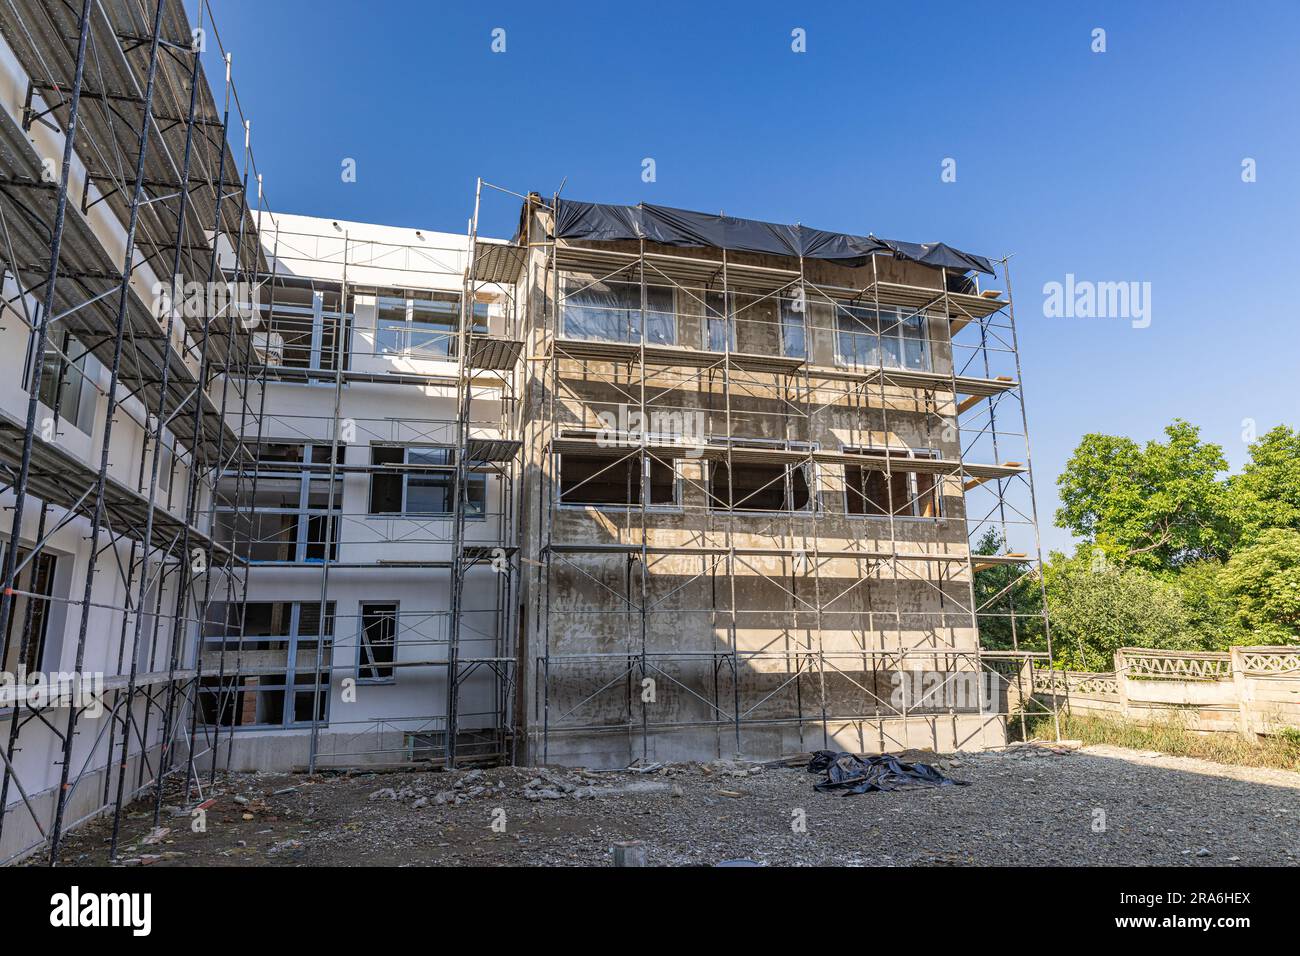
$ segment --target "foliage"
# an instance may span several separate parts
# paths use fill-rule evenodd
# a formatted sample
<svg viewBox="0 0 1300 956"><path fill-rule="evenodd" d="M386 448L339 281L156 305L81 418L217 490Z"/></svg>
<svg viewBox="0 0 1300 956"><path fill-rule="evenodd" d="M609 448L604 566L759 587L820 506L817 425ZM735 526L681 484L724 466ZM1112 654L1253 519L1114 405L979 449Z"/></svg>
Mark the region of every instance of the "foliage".
<svg viewBox="0 0 1300 956"><path fill-rule="evenodd" d="M1261 644L1295 643L1300 640L1300 532L1286 528L1271 528L1261 532L1252 544L1237 551L1222 569L1224 590L1235 602L1235 617L1240 627L1251 636L1250 643Z"/></svg>
<svg viewBox="0 0 1300 956"><path fill-rule="evenodd" d="M1194 616L1177 588L1143 568L1121 566L1095 561L1090 551L1082 549L1074 558L1055 553L1044 570L1056 663L1068 669L1102 671L1113 669L1113 653L1121 647L1132 646L1165 649L1199 649L1204 642L1194 625Z"/></svg>
<svg viewBox="0 0 1300 956"><path fill-rule="evenodd" d="M1165 576L1177 589L1188 611L1192 630L1200 636L1201 650L1225 650L1234 645L1250 644L1254 641L1237 618L1237 600L1229 591L1224 571L1224 563L1216 559L1207 559L1188 563L1175 574Z"/></svg>
<svg viewBox="0 0 1300 956"><path fill-rule="evenodd" d="M1200 441L1199 429L1180 419L1165 428L1166 442L1150 441L1143 448L1129 438L1099 434L1085 434L1058 480L1062 505L1056 513L1057 525L1106 550L1111 560L1152 571L1175 568L1194 560L1226 556L1232 539L1227 486L1217 476L1228 467L1220 446Z"/></svg>
<svg viewBox="0 0 1300 956"><path fill-rule="evenodd" d="M1017 648L1024 650L1047 650L1042 608L1042 592L1038 579L1027 562L1013 562L977 570L973 579L981 643L986 649L1001 650ZM972 549L975 555L1000 554L1004 549L1004 541L996 529L988 529Z"/></svg>
<svg viewBox="0 0 1300 956"><path fill-rule="evenodd" d="M1240 474L1229 479L1229 498L1232 520L1243 542L1252 543L1264 531L1270 528L1288 528L1300 531L1300 433L1280 424L1250 446L1250 458Z"/></svg>
<svg viewBox="0 0 1300 956"><path fill-rule="evenodd" d="M1061 503L1055 522L1082 540L1074 557L1054 553L1043 572L1056 663L1074 670L1110 670L1114 651L1123 646L1192 650L1224 650L1234 645L1300 643L1300 431L1279 424L1249 446L1250 458L1238 475L1226 476L1227 463L1221 447L1201 440L1199 428L1177 418L1164 431L1163 439L1140 444L1124 436L1085 434L1058 479ZM982 645L991 649L1045 649L1040 584L1027 563L1008 563L984 568L974 575ZM973 549L976 555L1002 553L1005 545L996 531L988 531Z"/></svg>
<svg viewBox="0 0 1300 956"><path fill-rule="evenodd" d="M1222 650L1233 645L1300 642L1300 432L1279 424L1249 446L1250 458L1239 474L1221 478L1227 464L1220 446L1201 441L1198 428L1177 419L1164 431L1164 440L1140 445L1127 437L1096 434L1084 436L1058 480L1062 500L1055 522L1083 540L1075 558L1056 555L1044 572L1057 659L1077 669L1110 669L1113 650L1120 646Z"/></svg>

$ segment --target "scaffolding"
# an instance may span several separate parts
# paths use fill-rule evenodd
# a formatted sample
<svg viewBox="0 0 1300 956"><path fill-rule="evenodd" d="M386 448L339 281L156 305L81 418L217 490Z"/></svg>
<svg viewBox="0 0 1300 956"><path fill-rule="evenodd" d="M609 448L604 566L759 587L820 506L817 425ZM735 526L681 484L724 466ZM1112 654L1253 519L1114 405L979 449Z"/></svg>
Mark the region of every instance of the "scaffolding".
<svg viewBox="0 0 1300 956"><path fill-rule="evenodd" d="M615 761L667 756L684 733L717 753L977 745L988 727L1052 711L1032 697L1034 670L1051 667L1031 462L1007 260L1004 294L939 268L918 285L878 255L855 284L823 263L636 243L562 241L549 226L556 204L479 181L466 234L447 246L377 240L336 222L336 238L296 232L267 208L245 117L207 0L191 25L179 0L0 0L6 68L27 78L23 96L0 111L0 235L5 323L26 330L25 418L0 409L0 483L12 503L2 563L3 664L30 662L53 606L72 617L72 672L104 670L96 696L71 706L0 696L0 863L45 850L53 863L69 826L111 812L115 854L124 806L148 795L157 825L168 780L199 799L252 733L263 696L304 743L304 768L566 759L581 750ZM427 696L398 712L339 709L348 684L399 672L427 675ZM339 595L396 580L426 596L383 621L385 644L372 641L364 611L343 612ZM617 285L627 297L615 335L573 334L583 290ZM355 506L359 491L412 483L446 496L426 512ZM524 204L518 234L508 243L479 235L483 201L501 197ZM951 705L945 688L968 675L994 674L993 706ZM408 298L404 347L381 344L380 301L397 291ZM83 536L66 597L55 596L49 559L69 532ZM241 316L238 299L188 309L188 287L250 289L253 313ZM413 309L434 302L449 323L412 356ZM291 606L287 637L252 620L265 596ZM900 672L948 675L915 693L890 684ZM391 396L392 412L358 413L356 396ZM623 504L590 499L613 476L626 486ZM208 83L204 61L224 70L219 100ZM991 594L977 585L989 569L1005 570ZM566 479L564 460L587 469Z"/></svg>
<svg viewBox="0 0 1300 956"><path fill-rule="evenodd" d="M240 515L254 515L248 553L253 591L294 591L289 568L319 576L313 612L293 611L299 620L310 617L310 647L302 647L300 622L281 654L244 650L255 638L241 621L231 637L221 635L230 610L222 607L211 618L206 642L221 663L220 674L204 674L207 719L232 730L254 710L247 702L264 680L283 679L287 724L309 733L304 769L508 760L513 758L515 592L518 586L516 514L520 452L516 383L522 346L512 288L481 272L467 248L496 249L504 244L478 239L476 212L466 236L447 244L425 235L406 243L357 237L341 223L333 239L293 230L271 215L264 234L271 260L262 278L264 329L257 342L259 414L241 438L250 451L248 495L222 495L218 527ZM445 505L430 513L377 512L360 484L384 479L446 482ZM421 604L396 610L379 660L363 614L342 611L339 594L381 595L394 584L421 588ZM379 308L394 295L414 297L407 309L454 300L454 315L442 331L398 331L398 342L387 342ZM358 682L401 672L405 682L427 684L420 706L408 700L399 714L383 706L359 706ZM314 411L301 411L283 386L315 385ZM291 461L269 460L268 449L296 443L312 450ZM367 397L381 396L390 413L366 414ZM462 690L473 683L479 688L472 707L462 703ZM402 454L410 448L431 452L421 463ZM276 500L278 484L288 480L291 500ZM299 694L311 697L305 716L294 708ZM435 414L413 412L415 401ZM358 323L358 299L368 319ZM447 604L436 598L445 586Z"/></svg>
<svg viewBox="0 0 1300 956"><path fill-rule="evenodd" d="M244 571L239 534L223 545L211 533L214 479L245 455L230 421L256 418L246 387L254 365L251 336L233 296L217 308L187 308L187 287L226 288L227 279L246 283L261 271L257 232L264 200L245 119L231 79L231 62L204 0L192 26L178 0L62 3L7 0L0 24L15 69L27 78L24 102L0 111L0 252L4 265L4 316L28 329L25 421L0 417L0 472L12 501L4 558L0 621L6 621L4 659L27 661L36 630L57 603L77 620L72 672L108 667L95 695L60 705L14 692L4 701L0 830L17 827L34 838L5 855L9 860L48 848L51 863L69 826L111 811L115 853L124 805L151 792L155 824L161 815L164 780L183 773L186 794L201 786L196 762L216 748L215 730L196 721L195 692L203 663L192 638L214 594L240 599ZM80 527L90 543L67 599L54 596L44 587L22 588L59 531ZM60 417L70 391L95 396L84 454L74 454ZM112 468L125 421L140 435L138 467ZM60 770L44 807L23 780L52 766ZM224 68L223 98L217 103L203 69L205 56ZM227 137L244 142L238 161ZM51 764L34 759L48 750Z"/></svg>
<svg viewBox="0 0 1300 956"><path fill-rule="evenodd" d="M1052 666L1028 438L1007 260L1000 262L1007 293L980 289L975 276L930 268L931 286L887 268L892 257L874 255L864 274L818 262L700 247L672 248L641 240L565 241L552 232L539 252L530 329L537 357L527 434L539 478L528 558L534 559L530 662L536 673L527 734L533 759L671 760L712 747L717 756L834 748L858 751L979 746L991 721L998 733L1053 709L1032 698L1033 671ZM953 684L988 674L980 699L953 705ZM581 490L613 474L628 486L608 499ZM991 594L975 587L980 574L1000 566L1008 571ZM534 197L527 216L552 225L556 206ZM606 296L591 327L582 313L589 289ZM1010 639L982 648L980 638L994 622ZM760 485L735 488L737 472L769 476ZM925 672L938 679L909 685L908 673ZM563 471L566 455L583 465Z"/></svg>

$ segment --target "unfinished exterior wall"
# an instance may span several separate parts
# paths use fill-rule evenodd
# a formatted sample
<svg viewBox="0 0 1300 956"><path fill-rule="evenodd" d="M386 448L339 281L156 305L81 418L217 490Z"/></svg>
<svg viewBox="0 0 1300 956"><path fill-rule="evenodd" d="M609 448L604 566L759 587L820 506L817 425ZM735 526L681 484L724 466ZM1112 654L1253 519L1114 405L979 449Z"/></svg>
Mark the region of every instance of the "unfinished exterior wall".
<svg viewBox="0 0 1300 956"><path fill-rule="evenodd" d="M772 755L827 747L869 752L910 746L956 749L1003 741L1003 719L973 700L955 705L946 697L902 702L902 672L947 675L980 673L964 493L971 478L962 457L945 274L925 265L883 258L856 270L829 263L622 242L558 243L531 255L526 501L526 731L531 759L616 765L627 761ZM867 358L839 318L846 306L879 309L895 287L905 287L918 330L893 353ZM648 478L621 503L577 503L563 495L565 454L610 463L609 470ZM719 484L746 466L785 469L782 505L749 510L721 507ZM630 333L585 327L573 304L593 289L617 299L623 284L638 316ZM905 515L897 500L881 514L863 514L860 471L866 465L887 470L913 500ZM537 209L532 234L547 234L548 212ZM937 464L915 466L915 455Z"/></svg>
<svg viewBox="0 0 1300 956"><path fill-rule="evenodd" d="M897 700L898 673L959 674L978 667L965 496L1025 472L996 453L974 470L957 422L965 405L1015 388L952 358L949 332L1004 307L961 286L961 323L944 273L878 256L865 271L771 257L553 242L543 204L528 198L514 243L478 237L480 180L468 236L270 213L219 33L205 4L192 25L180 0L152 7L15 2L0 20L0 152L4 320L0 325L0 501L10 514L3 555L4 674L21 666L102 676L105 712L1 695L0 861L58 844L68 825L110 810L116 826L134 795L150 790L160 820L164 779L183 775L187 794L222 769L441 761L454 766L461 733L482 746L473 757L617 764L638 757L780 752L830 744L861 750L909 745L968 746L998 729L1000 717L924 695ZM632 277L637 306L582 305L574 295ZM582 484L631 459L626 500L604 479L601 500L583 500ZM636 336L569 329L583 307L598 324L639 316ZM225 90L209 88L195 34L213 39ZM870 311L876 344L862 352L862 332L839 327L845 308ZM886 347L880 302L897 305Z"/></svg>

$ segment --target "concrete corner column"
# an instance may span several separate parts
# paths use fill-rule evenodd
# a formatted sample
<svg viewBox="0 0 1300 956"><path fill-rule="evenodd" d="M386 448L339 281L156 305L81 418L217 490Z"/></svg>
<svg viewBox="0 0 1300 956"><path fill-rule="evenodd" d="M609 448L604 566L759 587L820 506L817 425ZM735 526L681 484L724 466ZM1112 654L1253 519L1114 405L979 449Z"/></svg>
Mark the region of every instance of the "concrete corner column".
<svg viewBox="0 0 1300 956"><path fill-rule="evenodd" d="M1248 741L1254 742L1255 736L1253 731L1250 710L1249 692L1245 672L1245 659L1242 647L1233 646L1229 650L1231 667L1238 712L1238 730L1242 737Z"/></svg>
<svg viewBox="0 0 1300 956"><path fill-rule="evenodd" d="M1114 655L1113 659L1121 716L1126 719L1131 718L1130 705L1128 666L1126 658L1122 650L1117 650Z"/></svg>

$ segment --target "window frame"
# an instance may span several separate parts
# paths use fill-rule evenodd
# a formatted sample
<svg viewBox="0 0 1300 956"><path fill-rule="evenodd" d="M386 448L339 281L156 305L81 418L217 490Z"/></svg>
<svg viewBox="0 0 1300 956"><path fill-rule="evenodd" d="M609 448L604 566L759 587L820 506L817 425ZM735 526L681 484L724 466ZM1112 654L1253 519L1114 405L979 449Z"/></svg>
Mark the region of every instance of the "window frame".
<svg viewBox="0 0 1300 956"><path fill-rule="evenodd" d="M846 462L844 466L843 491L844 516L850 519L890 519L926 521L937 521L948 517L944 501L942 474L895 468L891 475L878 468L871 468L863 464ZM884 503L886 510L881 513L860 513L849 511L851 485L847 473L849 468L856 468L863 472L874 472L884 475L888 488L890 478L902 474L907 486L908 513L895 513L891 487L889 502ZM941 455L938 449L906 446L889 446L885 449L869 447L843 445L840 450L846 454L876 454L887 453L891 458L920 459L940 459ZM933 496L936 514L928 516L920 513L921 497L919 477L922 473L932 479L930 492Z"/></svg>
<svg viewBox="0 0 1300 956"><path fill-rule="evenodd" d="M679 513L684 509L683 498L684 483L679 464L681 459L652 455L649 449L627 448L627 455L555 454L555 504L562 509L580 510L589 508L603 511L624 512L631 510L641 511L643 507L647 513ZM622 503L591 503L566 500L563 488L563 461L566 457L583 459L608 457L609 463L605 468L611 468L631 459L637 452L641 463L639 487L641 501ZM649 503L648 496L651 486L652 461L667 462L672 474L673 501L669 503ZM590 478L579 484L588 482Z"/></svg>
<svg viewBox="0 0 1300 956"><path fill-rule="evenodd" d="M44 599L19 592L11 603L4 631L9 659L0 661L0 669L13 674L20 667L25 667L28 673L44 671L50 633L50 624L54 593L60 571L59 559L60 555L44 548L33 558L30 548L23 548L20 543L14 564L22 566L15 575L14 586L17 591L43 595ZM29 609L32 618L26 659L21 657L22 634ZM8 551L8 541L0 540L0 563Z"/></svg>
<svg viewBox="0 0 1300 956"><path fill-rule="evenodd" d="M809 361L810 357L809 347L810 329L808 319L810 303L805 295L803 299L803 311L795 311L793 306L796 299L778 295L778 321L780 353L781 357ZM801 341L800 350L797 354L791 351L789 333L790 329L797 329ZM798 322L788 321L792 317L798 317Z"/></svg>
<svg viewBox="0 0 1300 956"><path fill-rule="evenodd" d="M835 361L837 367L867 370L879 368L929 372L933 370L933 351L929 331L929 317L927 312L910 311L901 306L886 306L863 305L851 300L835 299L834 304ZM863 363L856 360L856 347L853 355L846 354L842 346L845 336L851 336L855 341L859 338L874 338L875 362ZM856 331L840 329L841 316L851 316L862 321L857 313L868 313L874 320L875 331ZM920 343L920 362L912 365L907 359L909 344ZM914 325L919 335L907 336L903 330ZM887 352L892 352L896 360L885 362Z"/></svg>
<svg viewBox="0 0 1300 956"><path fill-rule="evenodd" d="M334 444L286 441L263 443L269 447L282 445L300 449L298 462L273 459L263 460L260 449L256 451L256 466L261 469L267 466L267 476L279 480L298 483L298 503L296 507L268 507L250 501L248 509L240 502L230 503L227 496L218 497L213 516L234 515L250 509L258 515L291 515L297 518L297 530L293 545L293 558L287 561L276 559L250 560L251 565L279 566L288 564L313 566L338 559L341 546L338 530L342 527L343 509L343 490L342 473L338 474L334 489L336 503L323 508L311 506L313 481L322 483L324 494L329 495L328 470L311 466L329 464L329 452ZM311 557L309 553L313 546L324 547L325 541L312 541L311 528L314 519L333 519L334 531L329 534L330 552L319 557ZM346 458L345 447L340 443L337 447L338 463L342 464ZM324 450L323 460L315 461L316 449ZM259 538L252 546L272 543ZM227 471L220 478L235 477L235 472Z"/></svg>
<svg viewBox="0 0 1300 956"><path fill-rule="evenodd" d="M455 502L451 501L451 510L444 512L417 512L409 510L409 482L411 477L428 476L432 474L447 475L450 482L447 493L449 499L454 493L455 476L457 467L453 458L457 450L454 446L429 443L419 443L404 445L385 443L372 443L370 463L374 465L374 450L380 448L400 448L403 452L402 466L411 465L410 454L411 450L442 450L448 453L449 464L431 469L423 469L414 472L402 470L401 511L375 511L374 501L375 493L374 479L383 473L371 472L367 492L367 518L377 519L446 520L455 516ZM488 483L486 474L467 472L470 485L478 483L482 489L480 509L466 508L465 520L486 520L488 511Z"/></svg>
<svg viewBox="0 0 1300 956"><path fill-rule="evenodd" d="M274 302L267 308L266 329L268 347L271 334L279 334L281 338L279 367L298 368L311 372L334 373L340 360L344 369L350 368L351 343L350 338L351 329L350 314L325 310L325 293L313 290L311 306L290 302ZM288 345L282 331L294 328L300 321L303 327L301 332L305 332L309 321L310 329L306 344ZM290 348L307 353L307 365L288 365L285 360ZM333 325L333 342L327 347L325 340L327 322ZM342 355L339 355L339 335L347 337L343 342ZM307 384L320 384L318 379L308 379Z"/></svg>
<svg viewBox="0 0 1300 956"><path fill-rule="evenodd" d="M93 430L98 391L91 376L98 377L102 364L65 326L57 326L51 330L41 370L41 380L38 386L38 400L58 417L60 424L67 423L88 436ZM23 380L29 382L34 375L34 365L29 358ZM62 375L61 394L52 394ZM75 359L65 357L79 352ZM29 356L35 339L29 345Z"/></svg>
<svg viewBox="0 0 1300 956"><path fill-rule="evenodd" d="M707 511L724 514L753 515L815 515L821 512L819 486L820 470L816 461L812 460L795 463L779 463L774 466L782 469L789 475L791 469L796 468L803 470L808 490L808 501L803 507L776 510L766 509L736 508L733 501L729 507L720 507L715 504L723 499L714 494L714 478L718 467L729 463L724 458L709 460L705 485ZM789 451L798 450L813 453L820 447L819 443L799 441L777 442L744 438L738 439L712 439L711 443Z"/></svg>
<svg viewBox="0 0 1300 956"><path fill-rule="evenodd" d="M356 678L357 683L371 685L391 685L396 683L396 667L400 628L400 600L367 600L359 602L358 607ZM366 637L366 622L367 608L391 608L392 624L392 656L390 661L383 663L372 662L368 664L363 661L363 651L371 646ZM367 668L375 672L374 676L363 676ZM378 672L385 670L389 672L385 675Z"/></svg>
<svg viewBox="0 0 1300 956"><path fill-rule="evenodd" d="M702 302L703 308L701 328L701 339L704 351L731 353L737 352L736 292L728 290L705 290ZM713 346L713 323L724 323L729 347L718 349ZM710 301L720 297L723 301L723 310L720 314Z"/></svg>
<svg viewBox="0 0 1300 956"><path fill-rule="evenodd" d="M375 309L374 353L376 357L397 357L425 361L456 361L459 354L460 319L464 294L451 290L404 290L402 295L375 294ZM428 306L434 303L447 303L453 306L446 332L424 331L436 327L432 322L417 322L416 317L422 305ZM487 334L490 327L490 304L476 301L473 308L473 326L470 334ZM418 334L425 337L434 336L445 342L445 349L433 348L427 344L416 347L413 342L418 326L421 330ZM381 318L381 311L387 302L389 308L395 308L398 301L402 303L403 317L401 321ZM393 348L381 344L385 331L397 330L398 346ZM435 309L427 308L423 312L429 315L440 315Z"/></svg>
<svg viewBox="0 0 1300 956"><path fill-rule="evenodd" d="M285 644L285 665L282 672L255 675L259 681L269 678L279 678L265 685L260 683L252 690L238 685L231 694L219 685L200 686L200 693L214 695L218 693L229 694L227 705L231 708L232 723L219 725L234 732L256 732L279 731L312 727L312 719L296 720L296 698L298 693L315 695L314 684L308 683L305 690L299 692L296 677L302 668L299 663L299 646L306 646L314 656L317 641L321 646L321 667L316 671L314 658L305 665L308 670L315 670L321 687L319 726L328 726L331 712L332 666L337 628L337 601L326 601L325 617L320 622L320 633L303 635L301 627L303 607L320 608L319 600L302 601L256 601L249 604L286 605L289 609L289 626L286 634L253 635L252 640ZM242 724L233 722L241 707L241 698L248 694L277 693L282 694L280 721ZM218 654L229 639L224 631L218 636L201 635L205 650L210 647ZM225 604L222 611L227 614L239 604ZM206 724L207 716L205 712L201 718Z"/></svg>
<svg viewBox="0 0 1300 956"><path fill-rule="evenodd" d="M560 296L558 314L559 338L575 341L594 341L627 344L641 344L677 346L682 340L676 286L645 282L645 288L661 291L667 296L667 311L653 307L647 298L647 308L642 310L639 299L640 282L631 282L612 277L586 279L562 272L558 277ZM625 336L612 338L602 335L581 335L570 330L569 317L570 308L608 311L622 313L624 320ZM634 306L620 304L610 308L594 305L570 305L570 298L601 285L623 289L635 289L638 293L638 303ZM647 335L648 328L647 315L670 320L668 341L656 341ZM632 331L632 316L635 316L636 333Z"/></svg>

